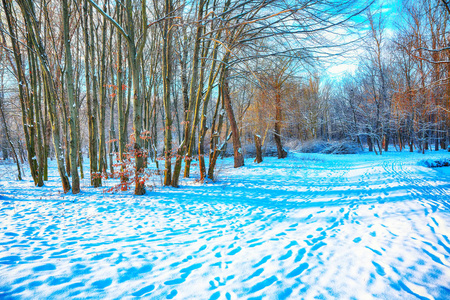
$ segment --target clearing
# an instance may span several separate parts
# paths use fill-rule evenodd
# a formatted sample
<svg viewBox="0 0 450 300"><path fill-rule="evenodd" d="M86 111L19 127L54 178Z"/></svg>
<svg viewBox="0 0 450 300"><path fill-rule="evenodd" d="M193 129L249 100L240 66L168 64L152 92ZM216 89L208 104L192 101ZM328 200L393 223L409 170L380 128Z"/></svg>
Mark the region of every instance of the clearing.
<svg viewBox="0 0 450 300"><path fill-rule="evenodd" d="M219 181L202 185L193 179L183 180L179 189L158 187L144 196L132 196L131 192L112 194L88 187L89 179L82 180L82 193L76 196L62 194L55 166L51 169L53 176L44 188L35 188L29 177L23 182L14 181L14 166L0 165L0 299L70 298L128 298L141 296L151 299L358 299L450 299L450 175L448 167L430 169L419 162L424 159L450 158L450 152L438 151L425 154L388 152L379 157L368 153L353 155L330 155L290 153L287 159L266 158L259 166L247 158L245 168L232 169L232 157L220 161Z"/></svg>

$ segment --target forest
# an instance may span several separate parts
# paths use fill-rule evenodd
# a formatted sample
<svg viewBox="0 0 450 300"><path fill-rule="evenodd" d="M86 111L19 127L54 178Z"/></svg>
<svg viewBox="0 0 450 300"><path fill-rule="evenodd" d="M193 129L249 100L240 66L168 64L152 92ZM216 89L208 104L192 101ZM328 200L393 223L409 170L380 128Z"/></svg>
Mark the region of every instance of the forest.
<svg viewBox="0 0 450 300"><path fill-rule="evenodd" d="M20 163L27 163L35 185L43 186L48 179L48 160L56 160L60 179L64 192L80 193L80 180L89 172L90 186L99 187L109 178L120 178L119 191L133 189L136 195L145 194L145 181L155 173L162 174L164 186L179 187L181 177L190 178L192 165L198 165L199 181L214 180L217 159L225 154L233 155L235 169L244 166L244 156L254 155L259 163L264 155L275 155L280 159L286 158L288 147L323 141L338 141L381 156L385 151L429 151L447 148L450 143L450 68L449 3L444 0L403 1L389 6L390 18L381 2L358 0L333 1L245 0L140 0L2 0L0 20L0 144L3 161L12 158L17 165L18 179L23 176ZM329 76L326 69L341 62L351 67L337 79ZM83 170L83 160L89 160L89 170Z"/></svg>
<svg viewBox="0 0 450 300"><path fill-rule="evenodd" d="M0 0L0 299L186 299L233 300L294 299L450 299L450 0Z"/></svg>

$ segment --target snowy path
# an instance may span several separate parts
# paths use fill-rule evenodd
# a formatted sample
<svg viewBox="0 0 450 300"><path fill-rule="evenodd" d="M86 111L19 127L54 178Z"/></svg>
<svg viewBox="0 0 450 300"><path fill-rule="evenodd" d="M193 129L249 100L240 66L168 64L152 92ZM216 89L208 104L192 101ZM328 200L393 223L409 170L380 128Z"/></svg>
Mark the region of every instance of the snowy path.
<svg viewBox="0 0 450 300"><path fill-rule="evenodd" d="M152 299L345 299L450 299L450 176L437 169L429 169L416 164L422 158L449 157L450 153L440 152L423 156L416 153L387 153L380 157L370 154L343 156L303 154L291 154L285 161L267 157L259 166L247 159L245 168L234 170L231 160L226 160L219 174L219 182L199 186L193 180L181 182L186 185L179 189L159 188L143 197L120 194L110 195L85 187L81 196L61 195L56 181L43 188L34 188L31 182L0 181L0 298L129 298L141 296Z"/></svg>

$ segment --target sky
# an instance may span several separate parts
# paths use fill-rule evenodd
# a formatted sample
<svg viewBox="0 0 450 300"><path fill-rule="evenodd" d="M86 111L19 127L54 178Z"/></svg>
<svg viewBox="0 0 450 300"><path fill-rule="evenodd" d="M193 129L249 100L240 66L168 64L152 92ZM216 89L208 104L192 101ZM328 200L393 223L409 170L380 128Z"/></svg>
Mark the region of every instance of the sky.
<svg viewBox="0 0 450 300"><path fill-rule="evenodd" d="M364 53L364 41L353 43L348 49L345 49L345 54L341 56L335 57L329 62L327 64L325 68L326 78L335 81L339 81L347 74L352 74L357 70L359 57ZM383 1L375 1L371 6L372 12L379 11L386 20L386 26L385 33L388 38L394 34L394 23L398 18L401 1L391 0L387 0ZM365 18L363 25L359 30L359 34L364 35L369 29L369 24L364 13L358 18ZM354 39L353 35L348 35L348 39Z"/></svg>

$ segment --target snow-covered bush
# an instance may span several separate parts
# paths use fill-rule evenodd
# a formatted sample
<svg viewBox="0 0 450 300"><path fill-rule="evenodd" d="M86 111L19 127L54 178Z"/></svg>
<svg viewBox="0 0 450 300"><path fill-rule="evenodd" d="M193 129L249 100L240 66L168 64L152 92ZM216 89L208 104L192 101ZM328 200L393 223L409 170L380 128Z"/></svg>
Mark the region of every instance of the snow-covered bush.
<svg viewBox="0 0 450 300"><path fill-rule="evenodd" d="M359 150L358 145L355 144L350 142L342 141L344 142L335 142L333 143L329 146L321 151L321 153L328 154L355 154L359 153Z"/></svg>
<svg viewBox="0 0 450 300"><path fill-rule="evenodd" d="M262 153L263 157L275 157L279 154L277 154L277 149L275 145L270 144L262 147ZM256 152L255 145L253 144L246 144L242 146L242 151L243 155L247 158L254 157L256 156ZM232 144L229 144L226 149L225 154L224 152L224 157L232 157L234 154Z"/></svg>
<svg viewBox="0 0 450 300"><path fill-rule="evenodd" d="M328 148L332 145L330 143L322 140L310 140L312 141L308 141L302 144L301 148L298 150L303 153L320 153L327 148Z"/></svg>
<svg viewBox="0 0 450 300"><path fill-rule="evenodd" d="M423 160L418 163L422 165L423 165L430 168L442 167L446 167L450 166L450 159L446 158L442 158L437 160L429 159Z"/></svg>
<svg viewBox="0 0 450 300"><path fill-rule="evenodd" d="M357 145L351 142L345 141L328 142L321 140L311 140L303 143L299 150L300 152L305 153L312 153L335 154L355 154L359 153L359 149Z"/></svg>

